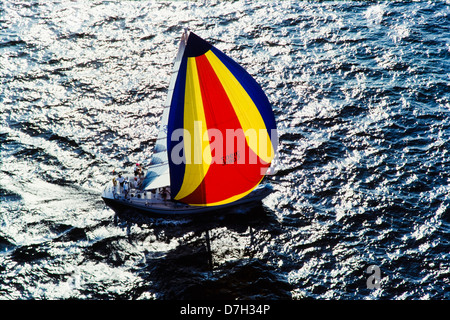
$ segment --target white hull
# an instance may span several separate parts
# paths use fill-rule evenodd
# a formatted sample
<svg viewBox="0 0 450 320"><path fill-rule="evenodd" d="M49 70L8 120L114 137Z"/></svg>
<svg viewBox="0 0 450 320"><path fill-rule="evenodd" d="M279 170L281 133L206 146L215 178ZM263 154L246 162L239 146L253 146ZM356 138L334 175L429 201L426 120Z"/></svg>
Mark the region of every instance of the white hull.
<svg viewBox="0 0 450 320"><path fill-rule="evenodd" d="M260 185L248 195L237 201L228 204L215 206L193 206L170 200L164 200L150 195L150 192L144 193L133 189L126 198L123 193L118 192L119 186L115 187L110 183L104 190L102 194L103 199L107 205L113 208L134 209L154 214L163 215L196 214L209 212L256 202L260 201L273 191L271 184Z"/></svg>

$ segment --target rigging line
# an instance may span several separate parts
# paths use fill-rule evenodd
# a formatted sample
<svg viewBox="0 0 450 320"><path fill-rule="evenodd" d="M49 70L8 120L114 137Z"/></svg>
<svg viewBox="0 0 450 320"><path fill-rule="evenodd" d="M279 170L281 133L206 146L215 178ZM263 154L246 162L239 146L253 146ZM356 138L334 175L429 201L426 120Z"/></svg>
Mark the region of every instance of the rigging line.
<svg viewBox="0 0 450 320"><path fill-rule="evenodd" d="M191 9L191 5L190 0L188 0L188 9L187 7L188 11L187 9L188 16L189 17L192 15L190 13ZM190 30L190 19L188 18L187 21L187 27L184 29Z"/></svg>

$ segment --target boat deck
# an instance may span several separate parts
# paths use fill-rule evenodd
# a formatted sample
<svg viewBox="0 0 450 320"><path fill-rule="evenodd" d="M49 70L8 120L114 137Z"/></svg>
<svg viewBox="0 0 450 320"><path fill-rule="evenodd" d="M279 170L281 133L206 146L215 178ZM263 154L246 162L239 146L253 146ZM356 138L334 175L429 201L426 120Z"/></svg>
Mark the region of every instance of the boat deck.
<svg viewBox="0 0 450 320"><path fill-rule="evenodd" d="M255 190L245 197L235 202L223 205L213 206L194 206L175 201L168 199L164 200L161 194L145 190L131 189L126 196L122 189L119 185L115 186L111 183L106 186L102 194L102 197L106 204L113 206L125 207L132 208L147 212L159 214L193 214L213 211L224 208L262 200L266 196L273 191L271 185L260 185Z"/></svg>
<svg viewBox="0 0 450 320"><path fill-rule="evenodd" d="M105 199L115 200L116 202L120 202L132 206L143 207L168 210L173 209L178 210L184 207L187 208L192 206L181 203L173 201L168 198L164 199L162 195L158 192L154 193L150 191L131 188L127 195L119 185L115 186L111 184L103 190L102 197Z"/></svg>

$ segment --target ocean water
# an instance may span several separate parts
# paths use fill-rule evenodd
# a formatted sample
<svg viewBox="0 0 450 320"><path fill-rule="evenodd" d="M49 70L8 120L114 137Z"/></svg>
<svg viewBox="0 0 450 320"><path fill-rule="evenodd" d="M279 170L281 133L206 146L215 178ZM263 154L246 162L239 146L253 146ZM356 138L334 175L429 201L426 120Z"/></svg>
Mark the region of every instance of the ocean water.
<svg viewBox="0 0 450 320"><path fill-rule="evenodd" d="M303 299L437 299L450 299L449 215L450 211L450 10L449 1L389 2L208 1L191 2L7 1L0 2L0 157L0 299ZM268 178L276 190L260 204L213 217L162 219L131 212L116 212L105 206L100 196L104 185L112 179L111 171L148 161L157 135L158 122L166 96L172 63L183 28L188 27L243 65L259 82L273 105L280 137L278 172Z"/></svg>

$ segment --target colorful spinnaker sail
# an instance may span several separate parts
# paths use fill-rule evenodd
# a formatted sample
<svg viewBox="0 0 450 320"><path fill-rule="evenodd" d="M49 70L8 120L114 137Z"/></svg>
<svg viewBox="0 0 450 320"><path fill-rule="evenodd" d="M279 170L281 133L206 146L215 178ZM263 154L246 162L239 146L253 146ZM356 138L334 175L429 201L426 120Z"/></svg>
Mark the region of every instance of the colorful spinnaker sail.
<svg viewBox="0 0 450 320"><path fill-rule="evenodd" d="M261 88L251 76L237 63L213 46L190 31L187 36L183 35L182 57L179 52L179 64L169 107L167 130L167 151L170 176L171 198L191 205L208 206L226 204L240 199L256 188L263 178L275 155L277 139L276 124L270 103Z"/></svg>

